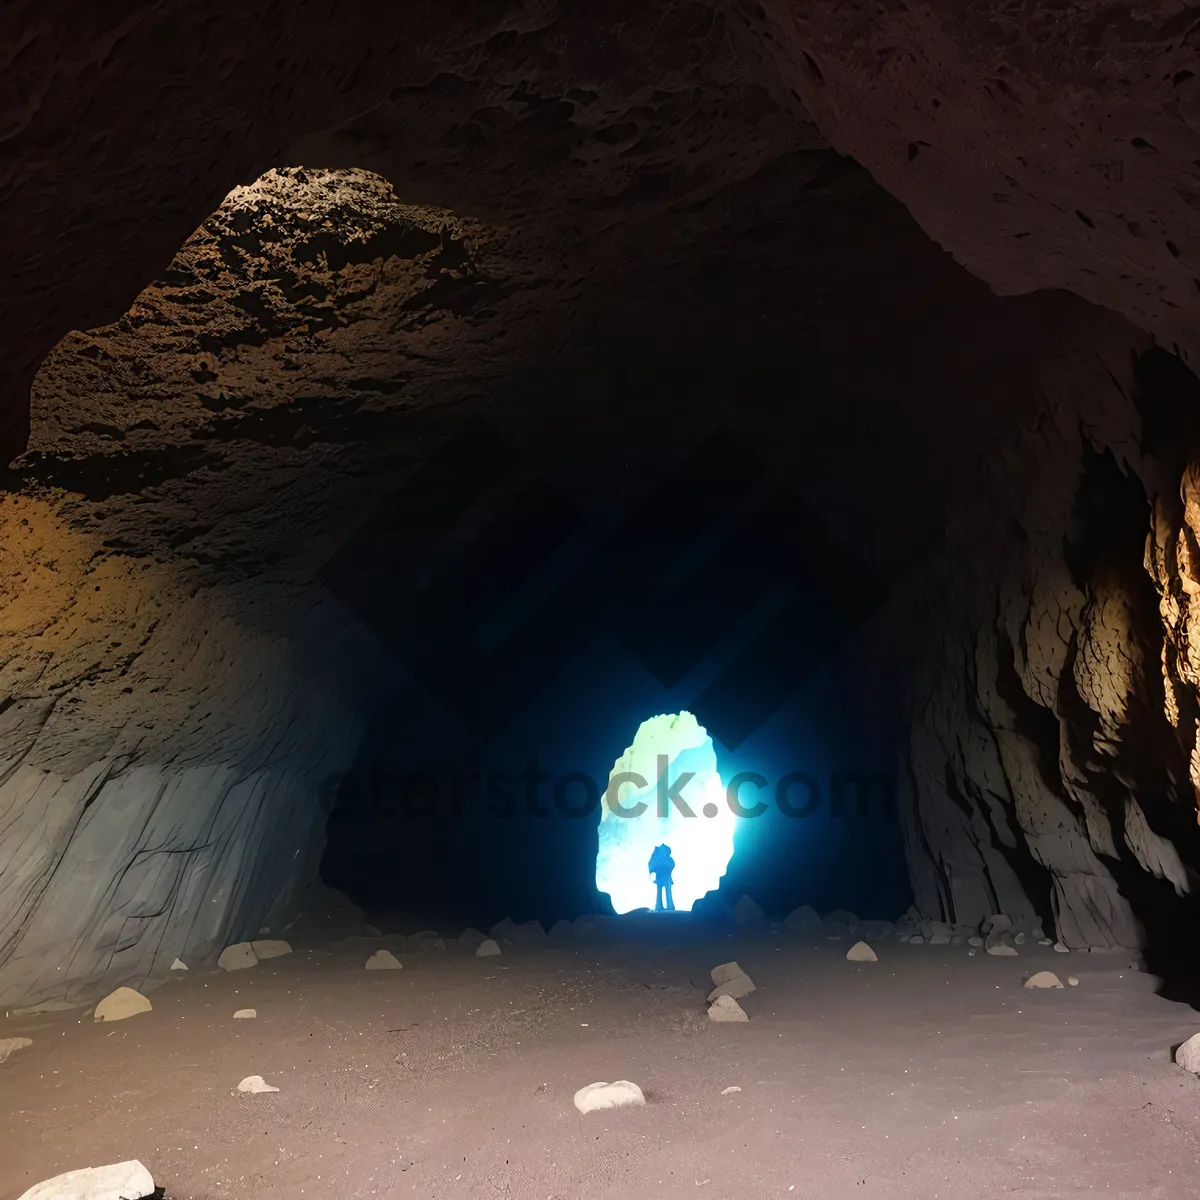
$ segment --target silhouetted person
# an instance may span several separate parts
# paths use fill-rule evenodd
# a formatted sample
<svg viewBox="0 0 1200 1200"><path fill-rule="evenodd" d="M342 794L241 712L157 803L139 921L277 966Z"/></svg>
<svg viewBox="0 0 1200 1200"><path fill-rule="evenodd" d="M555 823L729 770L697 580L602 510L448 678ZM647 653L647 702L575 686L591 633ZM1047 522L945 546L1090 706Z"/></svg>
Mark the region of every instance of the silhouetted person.
<svg viewBox="0 0 1200 1200"><path fill-rule="evenodd" d="M661 843L653 851L648 864L651 878L656 883L656 900L655 911L675 911L672 893L672 875L675 863L671 855L670 847Z"/></svg>

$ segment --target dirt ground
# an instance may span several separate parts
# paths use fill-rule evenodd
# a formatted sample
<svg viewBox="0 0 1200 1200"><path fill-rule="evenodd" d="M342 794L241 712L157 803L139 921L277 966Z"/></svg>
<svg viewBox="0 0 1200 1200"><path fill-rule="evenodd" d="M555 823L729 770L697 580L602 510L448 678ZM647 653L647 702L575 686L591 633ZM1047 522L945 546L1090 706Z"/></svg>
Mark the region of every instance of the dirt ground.
<svg viewBox="0 0 1200 1200"><path fill-rule="evenodd" d="M1056 953L1027 945L1016 959L969 955L966 947L879 943L877 964L846 963L848 942L765 932L718 936L680 920L634 936L551 939L486 959L449 949L402 955L402 971L366 972L362 963L388 936L311 948L232 974L190 972L151 993L154 1011L116 1024L94 1023L88 1011L0 1020L0 1036L34 1038L0 1068L0 1197L9 1200L40 1180L74 1168L139 1157L171 1200L395 1197L566 1200L786 1197L837 1200L1121 1197L1130 1200L1190 1200L1200 1193L1200 1081L1172 1064L1171 1047L1200 1029L1200 1012L1154 995L1157 981L1118 956ZM731 958L740 962L759 986L744 1002L749 1025L712 1025L703 1012L710 968ZM581 1115L571 1099L584 1084L623 1078L642 1086L648 1106ZM1046 992L1022 989L1022 979L1041 967L1078 976L1079 986ZM254 1073L281 1089L273 1094L239 1095L236 1084ZM257 1008L257 1020L233 1020L241 1007Z"/></svg>

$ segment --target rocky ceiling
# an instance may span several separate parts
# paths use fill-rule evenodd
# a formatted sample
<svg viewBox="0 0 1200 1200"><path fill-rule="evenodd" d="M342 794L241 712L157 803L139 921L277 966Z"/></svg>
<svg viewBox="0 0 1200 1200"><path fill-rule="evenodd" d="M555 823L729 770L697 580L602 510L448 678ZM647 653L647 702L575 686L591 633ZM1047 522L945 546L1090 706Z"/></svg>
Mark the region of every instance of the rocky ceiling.
<svg viewBox="0 0 1200 1200"><path fill-rule="evenodd" d="M354 754L363 691L375 686L370 638L316 582L320 568L373 503L467 410L498 415L549 462L568 428L582 428L568 474L586 478L622 438L621 413L572 412L565 380L620 362L761 366L807 376L756 416L780 441L821 447L807 476L814 502L886 572L909 569L952 513L947 652L926 664L913 725L909 854L925 911L971 921L998 906L1055 919L1074 942L1134 944L1142 937L1126 877L1188 895L1192 677L1169 661L1166 684L1181 689L1173 724L1155 690L1164 625L1182 663L1191 642L1176 545L1191 518L1164 502L1154 571L1093 556L1063 581L1076 513L1091 454L1113 454L1119 476L1140 480L1130 509L1177 488L1179 454L1137 444L1149 394L1179 423L1178 380L1147 388L1132 373L1151 342L1192 354L1200 307L1200 85L1191 73L1199 27L1182 7L682 3L405 5L168 3L71 14L21 0L0 17L7 52L0 194L10 265L0 300L7 503L0 505L0 1000L68 1003L100 984L154 978L182 949L199 958L292 904L319 842L318 781ZM1114 701L1106 670L1063 671L1122 637L1140 647ZM1097 600L1096 571L1140 594L1128 603ZM654 412L664 429L691 415L688 391ZM1012 671L992 669L998 634ZM1125 791L1106 786L1118 757ZM1128 806L1143 780L1155 798Z"/></svg>

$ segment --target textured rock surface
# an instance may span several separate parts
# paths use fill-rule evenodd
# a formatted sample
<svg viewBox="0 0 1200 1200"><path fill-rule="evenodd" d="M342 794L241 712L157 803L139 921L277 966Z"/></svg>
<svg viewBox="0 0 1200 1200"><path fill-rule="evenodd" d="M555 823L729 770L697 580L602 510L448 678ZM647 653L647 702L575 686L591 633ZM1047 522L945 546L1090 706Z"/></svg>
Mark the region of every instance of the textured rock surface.
<svg viewBox="0 0 1200 1200"><path fill-rule="evenodd" d="M130 1161L99 1167L84 1168L68 1172L45 1181L24 1192L18 1200L141 1200L154 1194L155 1188L151 1174L140 1161Z"/></svg>

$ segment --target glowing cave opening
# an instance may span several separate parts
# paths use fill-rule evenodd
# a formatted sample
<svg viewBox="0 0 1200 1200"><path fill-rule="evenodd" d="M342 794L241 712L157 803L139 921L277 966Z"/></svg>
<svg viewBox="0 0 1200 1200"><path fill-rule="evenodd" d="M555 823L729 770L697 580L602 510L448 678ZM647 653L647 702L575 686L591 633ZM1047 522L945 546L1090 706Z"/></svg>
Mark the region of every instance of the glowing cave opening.
<svg viewBox="0 0 1200 1200"><path fill-rule="evenodd" d="M640 724L632 745L614 762L601 811L596 864L596 887L608 895L617 914L654 907L660 895L651 871L657 869L660 883L664 870L669 871L675 911L687 911L708 892L717 888L733 854L734 814L728 805L711 737L690 712L654 716ZM663 863L656 847L668 846L673 865Z"/></svg>

